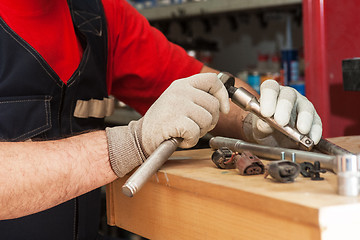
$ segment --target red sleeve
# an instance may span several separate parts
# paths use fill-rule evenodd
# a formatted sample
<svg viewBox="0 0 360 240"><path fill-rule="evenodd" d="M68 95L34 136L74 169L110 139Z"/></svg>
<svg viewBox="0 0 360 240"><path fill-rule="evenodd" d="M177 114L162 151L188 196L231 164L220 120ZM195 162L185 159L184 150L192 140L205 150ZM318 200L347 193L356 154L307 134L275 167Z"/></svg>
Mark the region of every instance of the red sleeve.
<svg viewBox="0 0 360 240"><path fill-rule="evenodd" d="M138 111L139 113L144 114L151 105L170 84L173 81L177 79L187 77L200 72L203 64L195 59L188 56L185 50L178 46L168 41L162 33L149 25L148 21L124 0L102 0L108 24L108 73L107 77L109 93L116 97Z"/></svg>

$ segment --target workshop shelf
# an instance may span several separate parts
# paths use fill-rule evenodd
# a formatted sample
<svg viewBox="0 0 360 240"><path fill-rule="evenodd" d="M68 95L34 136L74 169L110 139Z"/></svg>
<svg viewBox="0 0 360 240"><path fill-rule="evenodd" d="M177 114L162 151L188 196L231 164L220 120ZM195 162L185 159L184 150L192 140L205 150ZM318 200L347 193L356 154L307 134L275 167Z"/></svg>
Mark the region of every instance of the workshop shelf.
<svg viewBox="0 0 360 240"><path fill-rule="evenodd" d="M174 5L165 6L142 9L140 12L143 15L150 21L165 20L165 19L178 18L191 17L214 14L218 14L235 11L247 10L263 8L276 7L281 6L301 4L303 0L225 0L221 1L215 0L207 0L209 1L196 2L192 2Z"/></svg>

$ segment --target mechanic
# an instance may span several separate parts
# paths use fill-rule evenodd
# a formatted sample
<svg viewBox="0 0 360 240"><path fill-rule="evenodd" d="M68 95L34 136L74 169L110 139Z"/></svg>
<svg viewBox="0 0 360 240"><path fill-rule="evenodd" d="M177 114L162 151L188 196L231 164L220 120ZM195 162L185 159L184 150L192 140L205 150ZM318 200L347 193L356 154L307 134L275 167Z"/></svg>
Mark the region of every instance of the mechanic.
<svg viewBox="0 0 360 240"><path fill-rule="evenodd" d="M29 0L0 0L0 137L3 141L0 146L0 239L97 239L100 213L100 187L124 175L143 162L157 147L161 142L171 137L183 137L182 148L193 147L201 137L211 130L212 134L238 138L268 144L285 146L284 138L277 136L269 126L255 117L230 104L226 90L216 75L217 71L206 66L191 57L180 47L171 43L158 31L149 25L146 19L124 0ZM281 124L294 123L302 134L307 134L317 143L321 136L321 121L312 104L292 88L279 86L275 81L267 81L261 87L261 107L263 115L272 116ZM112 113L113 102L108 95L113 95L145 116L125 126L104 129L104 117ZM256 94L248 85L237 79L237 87L242 86Z"/></svg>

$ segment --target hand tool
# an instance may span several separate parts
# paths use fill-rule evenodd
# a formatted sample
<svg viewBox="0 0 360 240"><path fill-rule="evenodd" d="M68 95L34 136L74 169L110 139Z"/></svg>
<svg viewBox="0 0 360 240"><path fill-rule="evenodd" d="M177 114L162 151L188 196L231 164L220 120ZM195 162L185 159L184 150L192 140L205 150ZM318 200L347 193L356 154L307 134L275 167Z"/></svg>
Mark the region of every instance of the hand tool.
<svg viewBox="0 0 360 240"><path fill-rule="evenodd" d="M122 188L123 193L127 196L132 197L143 185L167 160L176 149L179 145L182 140L179 138L171 138L171 139L164 141L149 157L133 174L125 183Z"/></svg>
<svg viewBox="0 0 360 240"><path fill-rule="evenodd" d="M301 149L309 151L314 147L314 143L312 139L300 133L294 128L288 125L284 126L279 125L272 117L263 117L260 111L260 105L258 101L255 96L243 88L242 87L238 88L234 87L235 83L235 78L231 74L222 72L218 74L219 79L221 80L228 91L230 97L233 103L234 103L246 111L248 111L254 114L266 122L275 129L279 131L297 143L300 148ZM316 146L315 144L315 149L326 154L335 155L352 154L352 153L330 142L323 138L322 138Z"/></svg>
<svg viewBox="0 0 360 240"><path fill-rule="evenodd" d="M235 82L235 78L231 74L227 73L219 73L218 76L220 80L221 80L228 91L229 96L231 99L231 101L246 111L248 111L254 114L266 122L271 126L285 135L294 141L298 144L300 148L310 151L313 147L314 143L312 139L300 133L294 128L288 125L284 126L279 125L272 117L263 117L260 111L260 105L258 101L255 96L243 88L242 87L238 88L234 87Z"/></svg>
<svg viewBox="0 0 360 240"><path fill-rule="evenodd" d="M302 148L309 151L313 148L314 142L308 137L299 133L297 130L289 126L279 126L273 118L265 118L261 115L259 102L257 101L256 97L243 88L238 88L234 87L235 83L235 79L231 74L225 73L219 73L218 76L228 90L229 96L234 103L245 110L254 113L260 118L269 123L273 127L293 140ZM176 149L179 146L181 139L170 138L172 139L164 141L145 162L144 164L139 167L123 186L123 193L128 196L133 196L152 175L165 163L168 158ZM349 152L323 139L320 140L321 146L316 148L320 151L333 151L337 149L340 152Z"/></svg>
<svg viewBox="0 0 360 240"><path fill-rule="evenodd" d="M155 174L158 169L164 164L180 144L182 140L181 138L172 138L165 141L159 145L159 146L147 159L131 176L122 187L122 191L125 195L129 197L133 197L136 192L142 187L151 176Z"/></svg>
<svg viewBox="0 0 360 240"><path fill-rule="evenodd" d="M314 146L314 150L315 149L323 153L331 155L346 155L351 154L353 155L354 153L342 148L339 146L323 138L321 138L318 144Z"/></svg>

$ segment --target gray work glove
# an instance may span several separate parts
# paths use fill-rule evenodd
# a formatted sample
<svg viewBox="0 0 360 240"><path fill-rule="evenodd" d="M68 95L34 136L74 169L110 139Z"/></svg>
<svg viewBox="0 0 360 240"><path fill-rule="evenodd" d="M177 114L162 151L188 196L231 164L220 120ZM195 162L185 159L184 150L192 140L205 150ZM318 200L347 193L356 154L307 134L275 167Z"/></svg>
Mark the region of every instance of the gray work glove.
<svg viewBox="0 0 360 240"><path fill-rule="evenodd" d="M187 78L174 81L163 93L149 109L145 115L138 121L132 121L128 126L111 128L106 129L108 139L109 151L109 155L112 168L117 175L121 177L143 162L163 141L175 137L184 138L179 147L186 148L194 146L202 136L214 128L217 123L219 116L219 112L228 113L230 108L228 95L227 91L215 73L204 73L195 75Z"/></svg>
<svg viewBox="0 0 360 240"><path fill-rule="evenodd" d="M276 122L283 126L288 124L293 127L295 127L301 133L308 136L313 140L316 145L319 142L322 135L322 125L321 120L312 103L305 97L293 88L281 86L274 80L267 80L260 86L260 104L261 114L265 117L269 117L273 116ZM245 118L244 131L248 141L252 141L261 144L271 146L291 147L291 148L296 146L293 141L290 140L282 134L272 128L266 123L253 114L250 114Z"/></svg>

